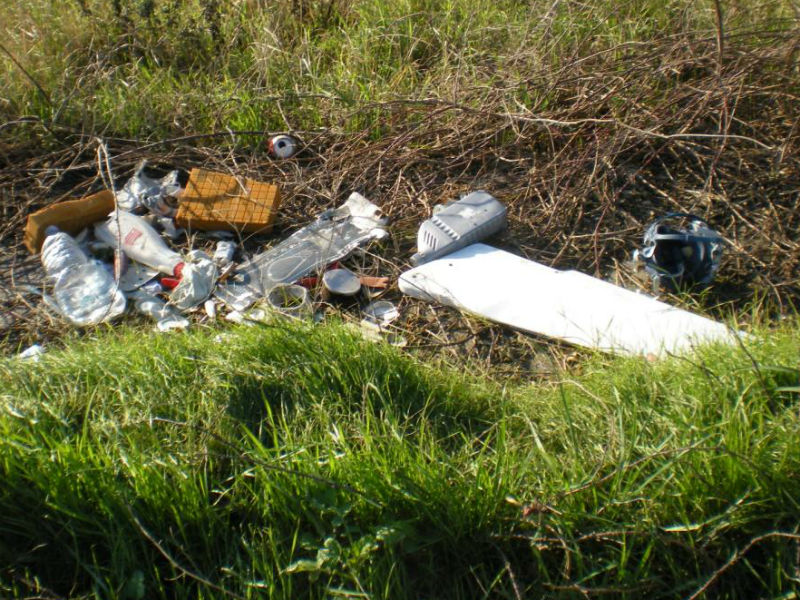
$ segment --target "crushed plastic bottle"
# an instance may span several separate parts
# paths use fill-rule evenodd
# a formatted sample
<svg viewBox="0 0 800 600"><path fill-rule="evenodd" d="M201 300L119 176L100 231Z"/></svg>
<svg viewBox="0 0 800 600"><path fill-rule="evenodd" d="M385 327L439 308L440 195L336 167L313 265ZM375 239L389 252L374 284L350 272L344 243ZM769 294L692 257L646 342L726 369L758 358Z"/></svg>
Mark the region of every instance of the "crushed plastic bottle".
<svg viewBox="0 0 800 600"><path fill-rule="evenodd" d="M47 276L54 282L53 295L47 298L49 304L71 323L78 326L92 325L109 320L119 315L125 310L126 298L111 275L102 263L88 259L75 240L66 233L50 229L42 247L41 259Z"/></svg>

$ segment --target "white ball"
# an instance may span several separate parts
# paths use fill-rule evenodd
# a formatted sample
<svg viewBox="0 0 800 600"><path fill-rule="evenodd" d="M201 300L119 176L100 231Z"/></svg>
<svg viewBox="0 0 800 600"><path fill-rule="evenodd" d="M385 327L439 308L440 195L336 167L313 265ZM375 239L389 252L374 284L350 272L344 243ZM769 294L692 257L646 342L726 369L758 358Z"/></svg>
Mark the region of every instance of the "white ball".
<svg viewBox="0 0 800 600"><path fill-rule="evenodd" d="M295 139L287 135L278 135L273 137L269 141L269 150L275 157L283 159L289 158L294 155L297 150L297 143Z"/></svg>

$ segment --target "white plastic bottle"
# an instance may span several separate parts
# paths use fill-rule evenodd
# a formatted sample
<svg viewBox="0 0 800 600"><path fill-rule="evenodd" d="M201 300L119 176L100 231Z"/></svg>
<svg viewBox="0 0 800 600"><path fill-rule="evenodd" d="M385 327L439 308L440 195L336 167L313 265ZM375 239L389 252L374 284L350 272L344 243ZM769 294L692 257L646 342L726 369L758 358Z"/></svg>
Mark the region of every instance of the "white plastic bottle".
<svg viewBox="0 0 800 600"><path fill-rule="evenodd" d="M48 276L54 283L52 303L59 312L72 324L82 326L100 323L119 315L125 310L126 298L110 274L100 262L88 259L75 240L71 236L54 228L48 230L48 235L43 244L41 257L44 268Z"/></svg>
<svg viewBox="0 0 800 600"><path fill-rule="evenodd" d="M110 215L107 221L95 226L95 234L99 239L113 247L119 247L129 258L155 269L162 273L179 277L184 264L183 260L179 254L169 249L154 228L139 216L121 210Z"/></svg>

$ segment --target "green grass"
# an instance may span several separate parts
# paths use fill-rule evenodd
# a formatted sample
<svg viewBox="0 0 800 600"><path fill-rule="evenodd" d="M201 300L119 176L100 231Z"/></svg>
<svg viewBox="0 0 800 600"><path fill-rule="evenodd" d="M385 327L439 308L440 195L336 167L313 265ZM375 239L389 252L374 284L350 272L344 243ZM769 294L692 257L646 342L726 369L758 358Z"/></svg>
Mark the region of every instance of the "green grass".
<svg viewBox="0 0 800 600"><path fill-rule="evenodd" d="M229 129L266 131L328 127L349 131L380 126L384 113L360 114L366 104L402 99L438 98L481 108L489 96L509 107L539 109L558 100L558 79L552 76L562 65L588 57L604 63L625 59L619 68L627 69L637 46L673 36L713 43L716 24L715 3L678 0L560 2L499 0L346 0L275 2L252 0L239 2L150 0L8 0L0 6L4 52L0 52L0 73L4 82L0 110L10 121L22 115L35 115L51 126L68 126L86 132L142 138ZM790 0L740 2L724 8L724 31L742 44L744 31L789 31L795 17Z"/></svg>
<svg viewBox="0 0 800 600"><path fill-rule="evenodd" d="M705 348L692 357L652 364L636 359L597 358L547 384L503 384L438 366L425 366L387 346L363 343L339 327L282 326L169 336L109 331L50 354L39 363L4 362L0 381L0 586L5 597L53 594L78 598L315 597L577 597L602 593L620 597L686 597L710 580L709 597L741 598L772 597L798 590L796 554L800 490L800 420L798 416L797 325L760 334L740 349Z"/></svg>

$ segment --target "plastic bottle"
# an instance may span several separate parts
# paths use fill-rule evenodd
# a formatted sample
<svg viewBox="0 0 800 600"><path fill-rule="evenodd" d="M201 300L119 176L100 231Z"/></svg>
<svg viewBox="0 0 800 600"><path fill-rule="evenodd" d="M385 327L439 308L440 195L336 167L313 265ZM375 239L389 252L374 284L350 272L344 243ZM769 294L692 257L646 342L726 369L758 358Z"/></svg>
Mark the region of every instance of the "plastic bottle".
<svg viewBox="0 0 800 600"><path fill-rule="evenodd" d="M120 246L122 251L130 258L168 275L180 276L184 264L180 255L168 248L154 228L139 216L125 211L119 211L110 215L107 221L95 226L95 235L104 242L116 248Z"/></svg>
<svg viewBox="0 0 800 600"><path fill-rule="evenodd" d="M46 273L53 282L57 281L62 274L71 269L87 263L88 259L75 240L68 234L60 231L55 226L47 227L46 236L41 251L41 260Z"/></svg>
<svg viewBox="0 0 800 600"><path fill-rule="evenodd" d="M101 262L88 259L75 240L66 233L50 229L42 247L41 259L48 277L55 282L52 301L56 309L72 324L80 326L95 324L111 319L124 311L126 303L125 297L112 277Z"/></svg>

